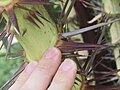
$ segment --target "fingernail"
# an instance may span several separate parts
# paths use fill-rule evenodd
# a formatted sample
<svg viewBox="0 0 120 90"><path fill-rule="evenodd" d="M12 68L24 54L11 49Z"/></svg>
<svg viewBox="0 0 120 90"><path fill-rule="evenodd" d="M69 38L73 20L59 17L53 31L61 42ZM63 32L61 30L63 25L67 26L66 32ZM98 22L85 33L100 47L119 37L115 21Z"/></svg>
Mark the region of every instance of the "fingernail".
<svg viewBox="0 0 120 90"><path fill-rule="evenodd" d="M76 66L75 62L70 59L66 59L62 64L61 67L64 71L68 71L73 69L77 67Z"/></svg>
<svg viewBox="0 0 120 90"><path fill-rule="evenodd" d="M35 61L30 62L27 66L26 65L25 72L27 72L28 74L32 73L32 71L36 68L37 64L37 62Z"/></svg>
<svg viewBox="0 0 120 90"><path fill-rule="evenodd" d="M47 59L56 59L56 58L58 54L58 49L53 47L54 48L49 48L44 57Z"/></svg>

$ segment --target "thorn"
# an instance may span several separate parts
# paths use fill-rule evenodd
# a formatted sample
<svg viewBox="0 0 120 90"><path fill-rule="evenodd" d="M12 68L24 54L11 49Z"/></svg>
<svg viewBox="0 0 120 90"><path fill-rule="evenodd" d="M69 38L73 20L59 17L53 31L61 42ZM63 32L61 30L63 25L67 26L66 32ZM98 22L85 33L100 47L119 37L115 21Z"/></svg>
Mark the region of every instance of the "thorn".
<svg viewBox="0 0 120 90"><path fill-rule="evenodd" d="M70 5L66 13L62 19L61 22L63 25L64 23L67 19L70 13L72 8L73 8L76 1L77 0L72 0Z"/></svg>
<svg viewBox="0 0 120 90"><path fill-rule="evenodd" d="M67 7L69 0L66 0L65 4L60 14L59 22L62 22L60 21L65 13L65 11Z"/></svg>
<svg viewBox="0 0 120 90"><path fill-rule="evenodd" d="M61 48L57 47L61 50L62 53L67 53L68 52L69 53L78 51L91 50L95 50L99 48L73 48L75 47L69 48Z"/></svg>
<svg viewBox="0 0 120 90"><path fill-rule="evenodd" d="M27 16L26 18L29 22L33 24L39 28L40 28L40 27L31 16Z"/></svg>
<svg viewBox="0 0 120 90"><path fill-rule="evenodd" d="M77 55L73 54L67 54L62 56L65 58L69 58L80 57L88 57L88 55L83 55L75 54Z"/></svg>
<svg viewBox="0 0 120 90"><path fill-rule="evenodd" d="M0 41L3 40L3 37L4 39L7 34L5 30L0 36Z"/></svg>
<svg viewBox="0 0 120 90"><path fill-rule="evenodd" d="M99 19L103 16L103 13L99 13L99 14L95 16L92 20L88 21L89 24L93 23Z"/></svg>
<svg viewBox="0 0 120 90"><path fill-rule="evenodd" d="M3 30L0 32L0 36L7 31Z"/></svg>
<svg viewBox="0 0 120 90"><path fill-rule="evenodd" d="M40 17L46 21L50 23L51 23L51 22L41 15Z"/></svg>
<svg viewBox="0 0 120 90"><path fill-rule="evenodd" d="M23 37L27 31L27 29L24 29L22 35Z"/></svg>
<svg viewBox="0 0 120 90"><path fill-rule="evenodd" d="M5 37L9 32L11 25L9 21L7 26L6 24L6 29L2 30L2 32L0 34L0 42L4 37L5 39Z"/></svg>
<svg viewBox="0 0 120 90"><path fill-rule="evenodd" d="M44 26L44 22L43 24L41 20L40 22L40 20L35 14L30 12L30 15L40 23Z"/></svg>
<svg viewBox="0 0 120 90"><path fill-rule="evenodd" d="M85 43L81 43L70 41L62 41L61 39L62 46L57 45L57 47L62 48L72 48L70 47L79 48L104 48L102 47L106 48L110 47L110 45L106 45L94 44Z"/></svg>
<svg viewBox="0 0 120 90"><path fill-rule="evenodd" d="M87 6L96 7L95 5L84 0L78 0L85 5L87 8Z"/></svg>
<svg viewBox="0 0 120 90"><path fill-rule="evenodd" d="M16 4L16 7L29 11L31 13L36 14L34 15L39 15L40 17L48 22L51 22L48 20L43 16L42 15L39 11L30 9L22 6L18 4Z"/></svg>
<svg viewBox="0 0 120 90"><path fill-rule="evenodd" d="M13 39L14 35L14 33L11 33L10 36L9 40L8 38L8 43L6 51L6 60L8 55L8 54L10 50Z"/></svg>
<svg viewBox="0 0 120 90"><path fill-rule="evenodd" d="M17 34L20 35L21 34L19 28L16 16L14 12L13 7L9 9L7 9L7 11L10 22L12 25Z"/></svg>
<svg viewBox="0 0 120 90"><path fill-rule="evenodd" d="M105 26L106 26L120 20L120 18L110 21L102 23L101 23L87 27L77 30L65 33L61 33L61 36L65 38L72 36L73 36L83 33L94 30L94 29L99 28Z"/></svg>
<svg viewBox="0 0 120 90"><path fill-rule="evenodd" d="M5 38L4 36L5 39L0 47L0 51L1 49L5 43L8 39L10 35L10 32Z"/></svg>
<svg viewBox="0 0 120 90"><path fill-rule="evenodd" d="M0 20L0 25L2 23L3 19L3 17L1 17Z"/></svg>

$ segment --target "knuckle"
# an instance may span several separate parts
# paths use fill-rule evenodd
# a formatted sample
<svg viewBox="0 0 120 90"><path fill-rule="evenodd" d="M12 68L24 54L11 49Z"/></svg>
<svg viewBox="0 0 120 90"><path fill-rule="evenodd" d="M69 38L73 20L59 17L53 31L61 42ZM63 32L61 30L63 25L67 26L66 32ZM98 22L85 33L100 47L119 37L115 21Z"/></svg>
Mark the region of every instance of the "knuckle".
<svg viewBox="0 0 120 90"><path fill-rule="evenodd" d="M42 64L40 65L38 65L37 70L41 72L48 73L48 72L50 68L49 63L48 65Z"/></svg>

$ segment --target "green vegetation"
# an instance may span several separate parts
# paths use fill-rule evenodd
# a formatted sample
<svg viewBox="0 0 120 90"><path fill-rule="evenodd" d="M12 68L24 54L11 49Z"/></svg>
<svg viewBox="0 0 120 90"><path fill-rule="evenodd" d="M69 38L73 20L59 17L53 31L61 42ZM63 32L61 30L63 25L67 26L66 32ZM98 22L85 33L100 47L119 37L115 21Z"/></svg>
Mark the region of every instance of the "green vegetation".
<svg viewBox="0 0 120 90"><path fill-rule="evenodd" d="M17 43L16 43L12 45L11 51L10 55L11 53L11 57L8 57L8 59L5 58L6 56L5 48L2 49L0 55L0 87L8 80L10 79L20 66L22 64L23 60L22 56L21 59L19 56L19 58L15 56L18 52L17 49L20 49L20 45ZM13 54L14 56L15 57L12 56Z"/></svg>

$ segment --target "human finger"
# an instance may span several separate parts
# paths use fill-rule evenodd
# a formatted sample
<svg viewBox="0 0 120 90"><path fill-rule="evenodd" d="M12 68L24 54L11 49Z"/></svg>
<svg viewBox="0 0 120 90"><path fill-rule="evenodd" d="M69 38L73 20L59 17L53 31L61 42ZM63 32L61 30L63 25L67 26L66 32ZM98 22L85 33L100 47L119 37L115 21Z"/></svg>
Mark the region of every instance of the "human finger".
<svg viewBox="0 0 120 90"><path fill-rule="evenodd" d="M49 88L47 89L50 90L71 90L72 87L74 83L76 75L77 68L76 65L72 60L68 59L69 60L65 60L60 67L57 72L54 78L53 79L53 80Z"/></svg>
<svg viewBox="0 0 120 90"><path fill-rule="evenodd" d="M22 90L46 90L50 83L60 64L61 60L61 55L60 51L56 48L50 48L43 57L41 61L40 59L40 61L33 73L32 73L30 77L26 82L21 89Z"/></svg>
<svg viewBox="0 0 120 90"><path fill-rule="evenodd" d="M33 61L31 62L27 65L25 69L20 75L16 81L9 89L10 90L18 90L22 87L21 86L25 85L24 84L27 80L33 71L36 67L37 66L37 62Z"/></svg>

